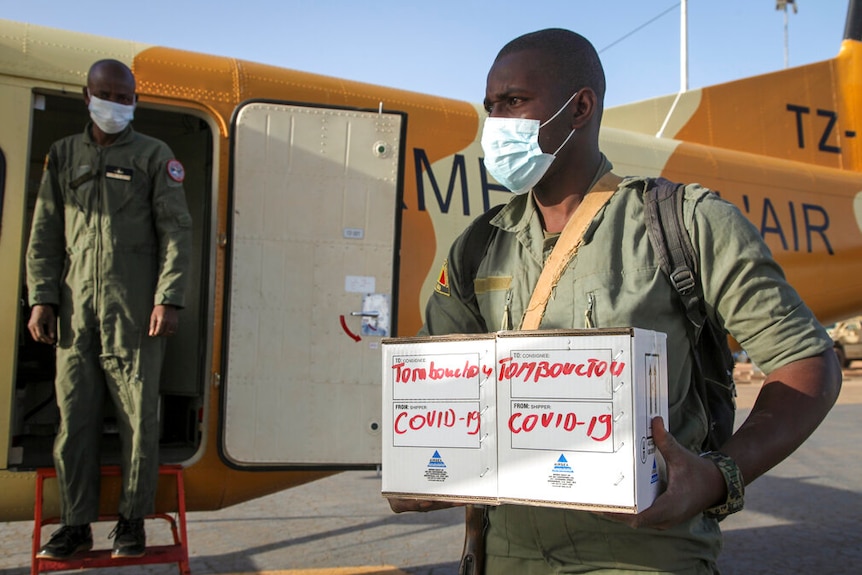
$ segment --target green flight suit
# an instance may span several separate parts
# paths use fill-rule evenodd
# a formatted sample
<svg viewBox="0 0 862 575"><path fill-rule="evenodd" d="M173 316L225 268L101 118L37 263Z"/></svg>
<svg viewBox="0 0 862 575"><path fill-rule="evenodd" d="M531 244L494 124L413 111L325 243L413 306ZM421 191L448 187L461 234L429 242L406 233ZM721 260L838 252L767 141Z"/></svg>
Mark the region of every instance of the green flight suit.
<svg viewBox="0 0 862 575"><path fill-rule="evenodd" d="M707 432L706 412L693 386L690 347L678 298L658 263L647 235L643 203L644 179L627 178L587 228L581 247L557 284L542 321L541 328L638 327L664 332L668 337L669 429L681 444L698 453ZM685 222L699 256L698 268L709 315L728 330L766 373L795 360L816 355L832 347L830 338L789 284L759 234L737 208L697 184L687 185L684 203ZM717 521L700 516L668 530L635 529L588 512L525 506L505 505L488 509L490 522L486 537L486 574L607 573L661 573L690 574L713 573L722 542ZM489 331L519 327L542 267L558 236L546 237L531 194L516 196L490 221L498 229L475 275L476 301L462 301L459 287L463 282L465 232L454 243L447 258L448 289L437 289L428 302L422 334L477 333L484 323ZM607 159L593 183L611 167Z"/></svg>
<svg viewBox="0 0 862 575"><path fill-rule="evenodd" d="M115 404L122 447L122 489L118 511L127 518L138 518L153 512L158 473L158 414L160 374L166 339L147 335L153 306L162 303L182 308L190 263L191 223L177 162L167 144L127 128L109 147L101 147L92 140L89 124L83 133L54 142L48 154L33 219L26 261L30 304L52 304L58 312L56 389L61 421L54 448L63 524L76 526L97 520L100 483L99 454L102 431L101 408L106 390Z"/></svg>

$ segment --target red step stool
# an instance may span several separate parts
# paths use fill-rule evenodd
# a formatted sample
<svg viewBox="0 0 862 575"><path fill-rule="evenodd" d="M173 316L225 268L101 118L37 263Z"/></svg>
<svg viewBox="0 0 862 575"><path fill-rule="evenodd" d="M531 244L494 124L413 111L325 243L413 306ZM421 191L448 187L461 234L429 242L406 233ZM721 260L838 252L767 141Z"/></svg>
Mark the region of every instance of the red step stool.
<svg viewBox="0 0 862 575"><path fill-rule="evenodd" d="M177 495L177 519L165 513L158 513L146 516L146 519L161 519L167 521L170 525L174 541L174 545L148 546L144 555L138 558L112 558L110 549L94 550L77 554L72 558L65 560L38 558L37 555L41 546L41 533L43 525L56 524L61 521L55 517L46 519L42 518L43 492L44 479L56 477L56 471L52 468L37 469L36 476L34 526L32 552L31 575L37 575L43 572L90 568L94 568L163 563L177 563L181 575L190 575L185 512L186 512L182 468L178 466L160 466L159 475L173 475L176 481ZM120 468L117 466L102 467L102 476L120 476ZM99 521L117 521L118 515L99 516Z"/></svg>

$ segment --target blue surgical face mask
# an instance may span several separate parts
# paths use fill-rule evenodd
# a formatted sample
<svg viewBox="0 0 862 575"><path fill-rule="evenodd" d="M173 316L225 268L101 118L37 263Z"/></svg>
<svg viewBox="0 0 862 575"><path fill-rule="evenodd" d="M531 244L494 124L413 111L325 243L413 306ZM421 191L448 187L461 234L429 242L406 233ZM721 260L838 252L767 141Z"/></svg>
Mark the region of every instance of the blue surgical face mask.
<svg viewBox="0 0 862 575"><path fill-rule="evenodd" d="M579 92L575 92L552 117L543 123L532 119L489 117L485 119L481 141L485 156L484 163L487 170L498 182L516 194L522 194L527 192L538 183L547 171L557 154L575 133L574 128L553 154L547 154L542 151L538 141L539 130L555 119L565 109Z"/></svg>
<svg viewBox="0 0 862 575"><path fill-rule="evenodd" d="M124 130L132 120L134 116L135 105L126 105L98 98L88 92L90 97L88 108L90 112L90 116L92 120L101 131L107 134L115 134Z"/></svg>

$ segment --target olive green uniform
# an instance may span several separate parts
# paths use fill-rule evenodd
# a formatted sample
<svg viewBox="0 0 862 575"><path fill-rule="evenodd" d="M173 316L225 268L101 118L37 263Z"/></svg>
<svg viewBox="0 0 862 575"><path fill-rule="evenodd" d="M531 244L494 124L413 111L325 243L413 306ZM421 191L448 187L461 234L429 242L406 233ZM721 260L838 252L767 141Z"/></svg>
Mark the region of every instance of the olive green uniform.
<svg viewBox="0 0 862 575"><path fill-rule="evenodd" d="M99 456L102 428L101 408L106 389L113 399L122 445L123 486L118 510L125 518L138 518L153 512L155 490L158 477L158 397L165 338L148 336L149 322L154 305L163 304L182 307L191 251L191 223L179 172L169 173L168 165L174 157L167 144L126 128L111 146L101 147L92 140L89 124L83 133L54 142L48 154L34 214L26 262L30 305L51 304L57 310L58 326L56 390L61 419L53 453L59 481L62 522L67 525L80 525L97 520L100 482Z"/></svg>
<svg viewBox="0 0 862 575"><path fill-rule="evenodd" d="M691 348L685 331L687 319L679 306L678 297L656 260L644 222L644 179L625 179L585 232L583 243L554 290L541 324L541 328L638 327L664 332L668 335L669 429L681 444L697 452L707 433L706 412L693 386ZM832 347L829 337L787 281L757 231L734 206L697 184L686 186L684 205L685 223L699 257L698 266L708 312L713 320L726 328L766 373L789 362L818 354ZM700 516L666 531L633 528L588 512L548 508L507 505L489 508L490 526L487 532L487 573L583 573L605 570L609 573L649 572L687 574L712 573L722 544L717 521ZM557 236L546 238L531 194L516 196L490 221L498 229L476 274L474 303L462 301L458 287L462 281L464 233L454 242L448 257L448 289L437 289L428 302L423 334L479 333L484 323L489 331L519 327L534 287ZM595 179L611 168L608 161Z"/></svg>

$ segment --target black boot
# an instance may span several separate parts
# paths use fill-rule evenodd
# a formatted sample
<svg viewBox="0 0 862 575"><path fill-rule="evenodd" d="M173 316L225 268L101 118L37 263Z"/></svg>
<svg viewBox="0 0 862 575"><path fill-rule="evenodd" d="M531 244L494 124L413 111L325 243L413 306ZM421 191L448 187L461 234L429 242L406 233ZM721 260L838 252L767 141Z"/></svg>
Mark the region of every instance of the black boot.
<svg viewBox="0 0 862 575"><path fill-rule="evenodd" d="M112 554L112 558L131 558L140 557L145 554L146 538L143 518L133 519L126 519L121 515L119 520L113 531L110 533L109 537L114 539Z"/></svg>
<svg viewBox="0 0 862 575"><path fill-rule="evenodd" d="M93 546L92 532L89 524L77 526L63 526L58 530L53 533L50 539L40 550L37 555L38 558L63 560L69 558L76 553L90 550Z"/></svg>

